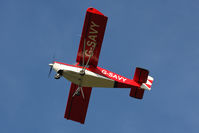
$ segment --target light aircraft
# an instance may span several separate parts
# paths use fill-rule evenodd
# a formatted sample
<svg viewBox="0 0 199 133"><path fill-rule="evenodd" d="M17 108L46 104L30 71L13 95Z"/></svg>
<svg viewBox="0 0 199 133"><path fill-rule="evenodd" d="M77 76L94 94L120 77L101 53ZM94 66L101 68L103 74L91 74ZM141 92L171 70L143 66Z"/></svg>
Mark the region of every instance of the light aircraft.
<svg viewBox="0 0 199 133"><path fill-rule="evenodd" d="M98 61L105 30L107 21L108 18L96 9L94 8L88 8L87 10L80 42L75 65L71 65L55 61L53 63L49 64L51 68L50 67L49 75L54 68L56 74L54 78L57 79L63 77L72 82L71 85L64 117L71 120L84 124L90 97L92 89L92 87L119 88L131 88L129 96L139 99L142 99L145 90L151 90L151 86L154 79L150 76L148 76L149 72L148 70L137 67L135 71L134 78L130 79L100 67L98 67Z"/></svg>

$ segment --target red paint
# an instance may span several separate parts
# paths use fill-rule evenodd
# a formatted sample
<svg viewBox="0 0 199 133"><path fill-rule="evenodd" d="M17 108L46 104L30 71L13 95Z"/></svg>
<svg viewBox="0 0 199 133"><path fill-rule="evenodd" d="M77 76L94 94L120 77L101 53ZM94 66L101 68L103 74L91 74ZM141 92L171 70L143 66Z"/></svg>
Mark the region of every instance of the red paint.
<svg viewBox="0 0 199 133"><path fill-rule="evenodd" d="M151 88L151 85L147 84L144 84L149 88Z"/></svg>
<svg viewBox="0 0 199 133"><path fill-rule="evenodd" d="M91 65L95 67L97 66L100 53L105 30L107 21L108 18L102 14L102 13L97 10L93 8L88 8L87 10L85 19L83 28L80 42L77 56L76 61L80 63L81 64L83 64L83 52L84 44L86 44L85 47L85 58L84 63L85 65L88 60L90 55L91 55L91 51L94 50L94 53L90 60L88 65Z"/></svg>
<svg viewBox="0 0 199 133"><path fill-rule="evenodd" d="M144 90L139 88L140 87L134 87L132 88L131 89L129 96L130 94L130 96L138 99L142 99L144 94Z"/></svg>
<svg viewBox="0 0 199 133"><path fill-rule="evenodd" d="M55 61L54 63L62 64L63 65L75 67L80 68L82 68L82 66L78 66L78 63L74 65L64 63Z"/></svg>
<svg viewBox="0 0 199 133"><path fill-rule="evenodd" d="M154 81L152 80L147 80L151 83Z"/></svg>
<svg viewBox="0 0 199 133"><path fill-rule="evenodd" d="M149 71L148 70L136 67L135 74L134 75L134 79L133 77L134 81L141 83L146 83L148 77Z"/></svg>
<svg viewBox="0 0 199 133"><path fill-rule="evenodd" d="M94 69L96 68L93 68L93 70L90 70L100 75L104 76L113 80L119 83L117 83L118 85L114 87L119 88L130 88L134 86L140 87L141 84L136 83L136 82L131 79L125 77L110 71L99 67L97 67L95 71Z"/></svg>
<svg viewBox="0 0 199 133"><path fill-rule="evenodd" d="M84 96L84 100L82 96L83 95L77 96L77 95L73 97L73 95L78 87L79 86L72 83L71 84L70 91L69 93L66 109L64 117L67 119L68 119L79 122L83 124L84 124L85 118L86 118L87 110L89 102L90 96L92 89L91 87L83 87Z"/></svg>
<svg viewBox="0 0 199 133"><path fill-rule="evenodd" d="M148 70L140 68L137 67L135 71L134 77L133 80L141 84L144 83L148 82L147 81L148 76L149 72ZM139 99L142 99L144 94L144 90L139 87L132 87L129 95L132 97ZM147 83L146 85L148 86Z"/></svg>
<svg viewBox="0 0 199 133"><path fill-rule="evenodd" d="M128 94L132 97L139 98L137 99L142 99L144 94L144 90L140 88L141 84L146 82L147 80L148 74L148 70L143 69L139 68L136 68L135 74L133 79L129 79L125 77L102 68L98 67L97 67L102 44L106 26L108 18L102 14L102 13L97 10L93 8L88 8L86 12L86 14L83 28L81 37L78 51L76 60L77 64L75 65L71 65L59 62L53 62L60 64L75 67L82 68L82 66L86 64L93 50L94 51L92 55L88 64L89 66L90 67L85 69L88 70L100 75L106 77L115 81L115 88L131 88L130 94ZM85 99L80 95L81 96L76 96L72 97L78 87L79 86L72 83L71 84L70 91L69 93L67 105L64 117L71 120L79 122L83 124L85 121L88 106L91 93L92 89L91 87L83 87L84 95ZM83 55L84 47L84 43L85 45L85 54ZM146 84L150 89L151 85L147 84ZM153 82L152 80L148 80L148 81L152 83ZM83 63L83 58L84 56L84 64Z"/></svg>

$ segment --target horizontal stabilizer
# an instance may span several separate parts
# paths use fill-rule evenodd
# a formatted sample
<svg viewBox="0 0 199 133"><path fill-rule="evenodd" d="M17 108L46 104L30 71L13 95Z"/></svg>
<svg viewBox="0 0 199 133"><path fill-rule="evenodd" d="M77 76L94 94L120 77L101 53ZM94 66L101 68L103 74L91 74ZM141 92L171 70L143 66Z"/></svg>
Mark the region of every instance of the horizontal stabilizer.
<svg viewBox="0 0 199 133"><path fill-rule="evenodd" d="M144 94L144 90L137 87L133 87L133 89L132 87L129 95L130 95L130 96L138 99L142 99Z"/></svg>

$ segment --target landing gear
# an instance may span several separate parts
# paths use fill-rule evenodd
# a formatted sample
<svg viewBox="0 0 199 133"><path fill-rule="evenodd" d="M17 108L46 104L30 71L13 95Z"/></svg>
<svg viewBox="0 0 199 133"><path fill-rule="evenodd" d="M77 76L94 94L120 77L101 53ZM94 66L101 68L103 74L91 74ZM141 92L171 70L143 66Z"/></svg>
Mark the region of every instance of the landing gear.
<svg viewBox="0 0 199 133"><path fill-rule="evenodd" d="M63 71L64 70L60 70L56 72L58 73L56 74L55 74L54 78L56 79L60 79L61 75L62 77Z"/></svg>
<svg viewBox="0 0 199 133"><path fill-rule="evenodd" d="M81 70L80 73L81 76L84 76L85 75L85 71L83 70Z"/></svg>
<svg viewBox="0 0 199 133"><path fill-rule="evenodd" d="M79 86L74 93L72 97L74 97L76 94L76 96L80 96L80 93L82 95L83 99L85 98L84 95L83 88Z"/></svg>
<svg viewBox="0 0 199 133"><path fill-rule="evenodd" d="M56 79L60 79L61 75L57 73L54 77Z"/></svg>

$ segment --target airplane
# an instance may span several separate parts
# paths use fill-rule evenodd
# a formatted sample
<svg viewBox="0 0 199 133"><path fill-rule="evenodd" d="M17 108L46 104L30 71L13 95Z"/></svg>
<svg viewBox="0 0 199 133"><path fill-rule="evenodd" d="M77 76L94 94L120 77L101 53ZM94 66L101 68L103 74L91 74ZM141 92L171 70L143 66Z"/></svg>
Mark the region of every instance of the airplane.
<svg viewBox="0 0 199 133"><path fill-rule="evenodd" d="M144 90L151 90L151 86L153 82L153 77L149 76L149 71L142 68L136 67L135 73L133 79L130 79L110 71L105 69L98 66L98 62L102 43L104 35L108 17L102 14L101 12L94 8L87 8L86 14L80 42L76 60L76 64L72 65L59 62L55 61L49 65L50 67L49 76L53 68L56 73L54 77L56 79L60 79L61 76L72 82L71 83L70 90L64 117L67 119L78 122L84 124L87 112L90 97L91 93L93 87L116 88L131 88L129 96L139 99L142 99L144 94Z"/></svg>

